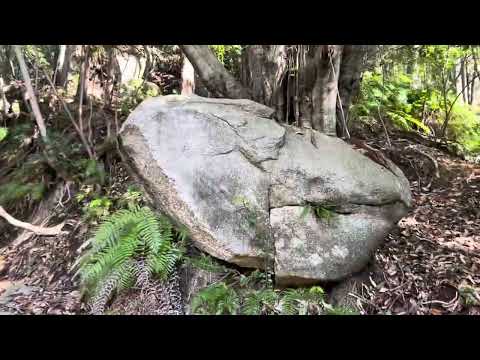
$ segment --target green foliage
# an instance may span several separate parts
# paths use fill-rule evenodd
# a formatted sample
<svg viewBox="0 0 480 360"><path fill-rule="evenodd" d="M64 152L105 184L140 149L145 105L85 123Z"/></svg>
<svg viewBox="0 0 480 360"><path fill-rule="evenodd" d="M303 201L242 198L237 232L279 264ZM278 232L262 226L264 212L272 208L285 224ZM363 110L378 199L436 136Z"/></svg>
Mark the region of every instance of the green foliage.
<svg viewBox="0 0 480 360"><path fill-rule="evenodd" d="M46 186L42 183L21 183L14 181L9 182L0 186L0 205L7 206L15 202L19 201L23 199L30 199L36 201L41 200L46 190Z"/></svg>
<svg viewBox="0 0 480 360"><path fill-rule="evenodd" d="M321 287L315 286L308 288L277 290L272 287L270 282L266 279L265 274L257 270L252 272L249 276L241 275L228 283L224 282L214 284L201 290L193 299L191 305L192 313L197 314L223 315L227 314L260 315L352 315L356 313L352 310L333 306L325 302L325 293Z"/></svg>
<svg viewBox="0 0 480 360"><path fill-rule="evenodd" d="M459 293L463 303L466 307L475 306L479 306L480 304L480 290L468 285L463 285L459 287Z"/></svg>
<svg viewBox="0 0 480 360"><path fill-rule="evenodd" d="M47 189L48 178L45 175L46 163L42 161L43 157L35 153L25 157L20 156L17 160L20 151L20 155L29 144L26 140L31 138L33 131L32 122L26 123L21 122L9 128L0 128L0 131L4 136L0 144L0 170L6 170L6 175L4 180L0 186L0 205L7 207L17 204L23 207L22 201L37 201L42 199Z"/></svg>
<svg viewBox="0 0 480 360"><path fill-rule="evenodd" d="M138 106L141 102L150 97L155 97L160 95L160 90L155 84L141 80L136 79L131 81L127 84L122 84L120 91L120 108L122 114L127 115Z"/></svg>
<svg viewBox="0 0 480 360"><path fill-rule="evenodd" d="M305 205L301 214L301 218L305 218L308 214L314 213L312 214L318 219L322 219L328 221L332 219L335 215L335 205L324 204L322 205L317 205L307 204L306 207Z"/></svg>
<svg viewBox="0 0 480 360"><path fill-rule="evenodd" d="M104 306L115 291L121 291L129 288L140 278L148 278L155 276L165 280L172 271L181 254L173 242L173 232L172 225L166 217L158 217L147 207L139 207L126 210L120 210L107 218L97 229L94 237L91 241L91 249L79 258L77 275L80 275L82 286L85 292L92 296Z"/></svg>
<svg viewBox="0 0 480 360"><path fill-rule="evenodd" d="M407 45L403 46L386 46L382 47L379 66L364 73L357 103L351 109L351 115L358 119L369 117L380 118L390 121L393 126L408 131L418 131L428 135L443 136L442 129L447 118L446 139L460 143L456 150L466 155L474 155L480 151L479 118L479 113L469 106L461 103L461 94L457 84L460 80L459 66L463 61L465 73L469 73L470 80L476 73L476 65L472 63L477 57L477 47L462 45Z"/></svg>
<svg viewBox="0 0 480 360"><path fill-rule="evenodd" d="M247 294L244 300L243 310L243 314L248 315L259 315L278 314L279 312L276 307L278 303L280 294L272 289L263 289L258 291L252 291Z"/></svg>
<svg viewBox="0 0 480 360"><path fill-rule="evenodd" d="M1 142L7 137L8 133L8 128L2 127L0 127L0 142Z"/></svg>
<svg viewBox="0 0 480 360"><path fill-rule="evenodd" d="M220 282L201 290L193 299L191 307L193 313L201 315L206 315L210 314L215 315L232 315L236 314L240 306L238 296L235 291L224 282Z"/></svg>
<svg viewBox="0 0 480 360"><path fill-rule="evenodd" d="M57 167L61 169L72 178L82 184L95 184L104 185L106 181L106 174L104 164L100 161L87 158L83 147L79 141L72 141L72 139L64 136L62 132L57 129L53 128L51 129L47 129L48 135L48 152L51 158L55 160Z"/></svg>
<svg viewBox="0 0 480 360"><path fill-rule="evenodd" d="M272 278L271 273L258 270L252 272L247 276L241 274L240 276L239 283L240 287L245 288L252 287L254 288L261 287L263 288L272 285Z"/></svg>
<svg viewBox="0 0 480 360"><path fill-rule="evenodd" d="M242 45L210 45L210 47L213 51L217 57L220 62L225 66L225 68L235 76L239 76L239 60L241 55L242 49Z"/></svg>
<svg viewBox="0 0 480 360"><path fill-rule="evenodd" d="M325 294L323 288L316 286L309 289L305 288L295 289L287 289L284 293L282 301L282 313L286 315L306 315L312 312L315 314L320 314L324 303L324 298Z"/></svg>
<svg viewBox="0 0 480 360"><path fill-rule="evenodd" d="M451 117L447 131L447 138L458 142L460 147L460 152L470 154L475 154L480 153L480 117L476 115L474 110L471 106L457 103L452 107Z"/></svg>
<svg viewBox="0 0 480 360"><path fill-rule="evenodd" d="M55 59L58 48L58 46L54 45L27 45L22 47L23 49L26 60L29 60L37 66L52 71L54 66Z"/></svg>
<svg viewBox="0 0 480 360"><path fill-rule="evenodd" d="M358 102L352 109L352 113L357 116L373 116L377 117L379 113L383 113L388 116L393 123L402 128L408 130L412 130L415 126L426 133L430 133L430 129L418 119L421 111L419 97L415 97L415 91L411 89L412 79L404 74L401 74L395 78L391 79L385 84L381 74L369 72L365 72L363 79L360 98ZM427 101L427 94L423 94L422 100Z"/></svg>
<svg viewBox="0 0 480 360"><path fill-rule="evenodd" d="M98 197L100 198L95 198L83 207L83 210L88 220L95 219L95 220L99 219L103 219L109 216L113 203L109 198L105 197Z"/></svg>
<svg viewBox="0 0 480 360"><path fill-rule="evenodd" d="M129 187L125 193L121 195L118 201L117 205L122 208L134 208L140 205L140 204L143 200L143 194L135 188L133 187Z"/></svg>
<svg viewBox="0 0 480 360"><path fill-rule="evenodd" d="M81 159L77 162L78 166L77 170L83 184L101 184L101 185L105 184L106 178L106 174L105 169L103 163L93 159Z"/></svg>

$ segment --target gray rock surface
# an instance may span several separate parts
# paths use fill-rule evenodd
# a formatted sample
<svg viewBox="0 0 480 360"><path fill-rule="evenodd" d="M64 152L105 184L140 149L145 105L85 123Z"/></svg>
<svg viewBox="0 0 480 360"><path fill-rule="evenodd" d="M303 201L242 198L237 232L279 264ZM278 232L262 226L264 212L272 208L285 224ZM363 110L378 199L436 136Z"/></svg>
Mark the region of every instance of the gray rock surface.
<svg viewBox="0 0 480 360"><path fill-rule="evenodd" d="M172 218L188 227L192 239L197 247L213 256L241 266L260 268L274 261L277 282L287 284L341 279L364 266L391 227L405 214L412 201L408 182L399 169L392 164L390 171L361 154L342 141L316 132L305 134L293 128L281 126L271 119L273 110L249 100L208 99L196 96L186 97L171 95L146 100L130 115L121 132L123 146L132 163L145 182L155 202ZM326 221L311 214L304 217L300 216L306 203L316 206L334 205L334 215Z"/></svg>

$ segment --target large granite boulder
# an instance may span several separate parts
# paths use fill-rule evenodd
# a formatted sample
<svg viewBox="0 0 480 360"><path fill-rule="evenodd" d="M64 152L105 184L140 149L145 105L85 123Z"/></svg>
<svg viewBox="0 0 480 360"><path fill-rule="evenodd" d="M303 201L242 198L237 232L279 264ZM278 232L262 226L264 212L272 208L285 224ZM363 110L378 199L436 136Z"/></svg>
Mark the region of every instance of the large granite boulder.
<svg viewBox="0 0 480 360"><path fill-rule="evenodd" d="M306 134L295 128L282 126L271 118L273 111L269 108L249 100L208 99L196 96L186 97L171 95L146 100L129 117L121 131L123 147L156 202L171 217L188 228L194 244L202 250L220 259L245 267L261 268L274 262L276 278L279 284L293 284L340 280L365 266L374 250L382 241L387 233L407 211L412 201L408 182L400 170L391 163L388 169L371 160L341 140L315 132ZM315 210L305 213L304 208L328 209L328 217L317 216Z"/></svg>

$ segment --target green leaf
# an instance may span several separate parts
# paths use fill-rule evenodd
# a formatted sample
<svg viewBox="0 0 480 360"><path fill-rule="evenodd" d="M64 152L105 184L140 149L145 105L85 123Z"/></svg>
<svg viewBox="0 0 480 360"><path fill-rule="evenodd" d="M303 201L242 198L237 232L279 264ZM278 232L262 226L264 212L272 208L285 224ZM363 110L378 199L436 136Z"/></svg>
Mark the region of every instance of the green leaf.
<svg viewBox="0 0 480 360"><path fill-rule="evenodd" d="M4 127L0 127L0 142L4 140L7 137L8 133L8 129Z"/></svg>

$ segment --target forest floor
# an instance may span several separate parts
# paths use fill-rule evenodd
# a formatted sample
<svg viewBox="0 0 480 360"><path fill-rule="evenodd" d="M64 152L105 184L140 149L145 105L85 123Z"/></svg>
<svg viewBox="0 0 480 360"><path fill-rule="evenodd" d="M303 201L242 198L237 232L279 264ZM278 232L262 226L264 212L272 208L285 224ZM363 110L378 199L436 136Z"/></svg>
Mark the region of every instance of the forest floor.
<svg viewBox="0 0 480 360"><path fill-rule="evenodd" d="M364 284L360 295L357 295L357 305L370 314L426 314L430 315L451 314L480 314L480 165L468 162L432 147L418 144L410 140L392 137L391 142L393 148L387 149L385 141L377 140L369 141L372 147L383 149L396 164L400 166L410 181L413 200L413 207L410 212L387 237L385 245L378 249L375 255L374 269L370 274L369 284Z"/></svg>
<svg viewBox="0 0 480 360"><path fill-rule="evenodd" d="M375 253L375 266L368 281L355 296L357 305L365 314L480 314L480 167L432 147L418 144L414 141L392 136L390 150L380 138L367 141L372 147L381 148L403 170L410 181L414 205L411 211L388 236L385 244ZM88 235L88 229L82 223L80 210L69 194L65 185L59 185L53 214L49 214L50 224L66 221L66 233L55 237L27 236L20 245L5 244L0 250L0 313L21 314L77 314L85 311L81 302L77 282L72 279L71 269L79 253L79 248ZM116 175L121 183L128 178L119 169ZM12 234L12 239L17 238L18 234ZM438 165L438 177L434 175Z"/></svg>

